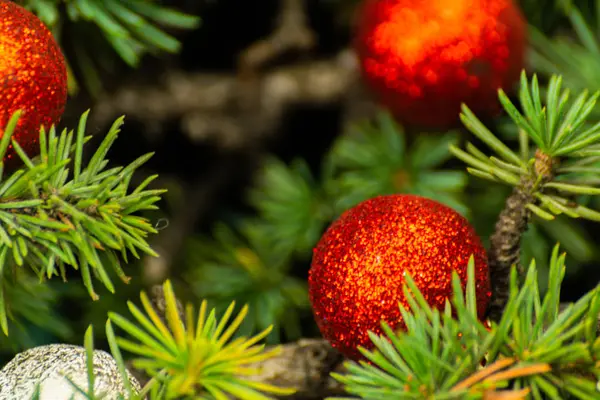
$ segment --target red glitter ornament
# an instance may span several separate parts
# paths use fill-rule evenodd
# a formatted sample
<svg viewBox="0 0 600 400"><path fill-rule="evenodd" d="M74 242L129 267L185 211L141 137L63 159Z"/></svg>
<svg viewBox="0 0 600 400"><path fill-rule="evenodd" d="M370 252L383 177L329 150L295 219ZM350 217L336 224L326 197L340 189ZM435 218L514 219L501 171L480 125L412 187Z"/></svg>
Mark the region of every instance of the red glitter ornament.
<svg viewBox="0 0 600 400"><path fill-rule="evenodd" d="M392 195L370 199L347 211L329 227L315 249L309 276L309 295L316 321L323 336L336 348L352 360L362 357L356 346L371 347L368 330L381 334L381 321L385 320L392 328L404 329L399 303L409 308L403 293L404 275L409 273L430 305L442 309L447 299L451 297L453 292L451 281L453 270L458 273L464 285L466 285L468 260L473 254L475 262L476 292L479 316L484 315L491 296L491 292L486 252L474 230L467 220L451 208L429 199L412 195Z"/></svg>
<svg viewBox="0 0 600 400"><path fill-rule="evenodd" d="M63 113L67 97L67 71L64 56L48 28L33 14L10 0L0 0L0 135L4 134L4 129L12 114L18 110L23 111L12 138L31 156L36 155L39 150L38 143L40 126L49 127L58 122ZM3 161L10 163L20 159L10 145Z"/></svg>
<svg viewBox="0 0 600 400"><path fill-rule="evenodd" d="M364 79L384 106L394 113L400 122L421 127L447 129L459 123L460 104L464 102L478 115L486 117L494 116L501 110L497 97L498 88L510 89L519 78L523 66L526 43L526 23L519 10L512 0L366 0L359 17L356 44Z"/></svg>

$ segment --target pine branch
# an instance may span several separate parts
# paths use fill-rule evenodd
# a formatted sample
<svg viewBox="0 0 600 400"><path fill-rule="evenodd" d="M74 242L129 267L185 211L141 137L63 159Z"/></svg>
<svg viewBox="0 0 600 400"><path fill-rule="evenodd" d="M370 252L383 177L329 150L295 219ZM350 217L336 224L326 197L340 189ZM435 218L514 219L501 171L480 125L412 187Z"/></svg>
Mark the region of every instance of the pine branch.
<svg viewBox="0 0 600 400"><path fill-rule="evenodd" d="M248 304L251 311L240 328L240 334L247 335L272 327L266 340L268 344L281 343L283 334L289 339L299 338L301 334L300 315L310 309L306 281L289 274L291 265L290 248L286 246L274 246L278 243L272 239L273 231L267 226L246 221L237 230L222 223L217 225L213 231L211 239L189 241L184 258L191 268L186 278L195 294L203 298L209 300L218 312L223 312L233 300Z"/></svg>
<svg viewBox="0 0 600 400"><path fill-rule="evenodd" d="M353 124L347 134L335 141L330 152L326 157L323 169L327 171L323 185L335 216L363 201L376 196L398 193L408 193L427 197L448 205L464 215L468 215L469 211L463 197L468 177L464 172L444 168L444 163L452 157L448 150L449 145L458 141L457 131L435 136L419 135L412 139L388 112L379 112L373 120Z"/></svg>
<svg viewBox="0 0 600 400"><path fill-rule="evenodd" d="M560 74L564 79L567 86L574 90L581 91L586 89L595 90L599 88L600 77L599 73L600 63L600 39L597 28L599 21L600 6L596 3L587 4L583 2L565 1L556 1L559 11L559 15L567 18L571 25L569 34L560 34L550 38L537 28L530 27L529 34L529 40L531 44L530 63L533 69L538 73L549 77L555 74ZM600 116L600 111L597 107L593 112L595 120ZM543 9L546 16L546 8L536 4L536 9Z"/></svg>
<svg viewBox="0 0 600 400"><path fill-rule="evenodd" d="M582 177L599 176L599 168L577 169L594 163L595 149L600 140L600 123L592 125L588 122L600 93L589 96L585 90L573 101L569 102L569 91L561 89L562 77L553 76L546 91L546 102L542 104L541 90L535 74L530 83L523 71L521 78L519 98L522 111L517 109L501 89L498 96L504 108L519 130L520 150L518 154L509 148L482 124L464 104L461 119L467 128L497 154L489 157L468 142L465 151L451 145L451 152L469 165L468 171L477 177L510 185L515 188L498 219L488 255L494 295L490 311L490 317L498 318L507 299L508 270L519 261L521 236L525 231L531 215L552 221L556 215L563 214L572 218L584 218L600 221L600 213L570 200L573 194L599 195L600 190L579 181ZM537 148L532 152L529 141L533 141Z"/></svg>
<svg viewBox="0 0 600 400"><path fill-rule="evenodd" d="M112 144L117 138L123 118L115 122L87 165L83 165L83 145L90 138L85 136L87 111L81 119L76 133L65 130L58 136L53 127L48 134L42 129L40 133L40 155L38 159L31 160L13 139L12 144L26 166L7 177L2 177L3 163L0 163L0 263L3 267L0 277L0 324L6 335L8 326L3 292L7 273L14 267L28 266L41 280L59 276L66 280L66 266L81 270L84 285L93 299L99 298L93 287L92 276L100 281L109 291L114 292L114 287L105 266L109 266L122 281L128 282L129 278L121 267L121 258L127 263L129 253L139 259L140 253L155 254L146 241L148 234L157 232L146 218L134 215L138 212L155 209L163 190L146 189L156 176L147 177L137 188L130 190L129 185L134 173L152 154L142 156L126 167L107 168L109 161L105 158ZM0 160L4 155L20 114L18 111L10 120L0 141Z"/></svg>
<svg viewBox="0 0 600 400"><path fill-rule="evenodd" d="M254 382L271 385L277 387L287 387L296 389L296 393L272 397L284 400L318 400L333 396L340 396L346 394L341 384L330 375L332 371L341 374L346 373L346 368L343 363L343 358L325 339L301 339L296 341L276 346L272 345L265 347L265 353L275 349L280 349L277 354L266 360L248 365L257 372L245 378ZM142 371L136 370L133 364L129 363L128 367L143 386L148 384L151 378Z"/></svg>
<svg viewBox="0 0 600 400"><path fill-rule="evenodd" d="M133 321L115 313L108 313L107 334L113 353L117 353L116 358L125 372L124 364L120 354L120 349L136 355L133 366L144 371L153 378L146 386L154 384L162 395L154 398L174 399L183 397L224 399L233 396L242 399L268 399L263 393L282 395L292 394L296 390L253 381L247 377L256 373L252 366L255 362L262 362L280 353L281 349L277 347L264 352L264 346L257 344L270 332L269 328L252 337L233 337L249 311L246 305L230 322L235 304L231 304L219 318L214 309L209 310L204 300L196 313L191 303L183 307L177 302L170 282L166 280L154 303L165 311L160 316L146 293L141 293L142 310L129 301L128 306L133 317ZM128 337L115 337L111 324L122 329Z"/></svg>
<svg viewBox="0 0 600 400"><path fill-rule="evenodd" d="M70 40L73 44L77 53L76 59L70 62L71 66L77 65L87 87L95 96L101 92L101 85L98 69L106 65L105 58L113 56L107 50L107 45L124 61L131 67L137 67L144 54L162 52L175 53L180 50L180 43L176 38L159 28L192 29L199 27L200 18L186 14L169 7L162 6L155 1L133 0L21 0L24 6L34 12L53 32L61 42L61 34L70 33ZM94 24L99 30L90 32L86 29L89 23ZM68 30L64 28L63 17L68 19L73 23L68 25ZM99 32L104 42L97 41ZM63 5L66 10L63 16L61 12ZM72 73L70 82L75 84Z"/></svg>
<svg viewBox="0 0 600 400"><path fill-rule="evenodd" d="M565 272L565 254L560 255L557 245L551 255L547 294L541 297L538 285L537 269L533 260L527 270L524 282L520 286L516 269L511 271L509 300L502 318L496 323L487 324L477 319L477 301L475 294L474 263L470 260L466 290L455 273L453 280L454 296L443 312L431 307L409 277L405 291L411 309L400 308L408 331L394 331L383 322L384 336L370 334L376 349L360 351L369 362L347 362L348 374L333 376L343 383L350 394L357 395L364 399L397 399L400 392L404 398L487 399L491 396L507 396L520 399L529 393L534 398L572 398L587 399L596 398L599 353L596 346L600 341L597 336L597 327L600 308L600 286L591 291L574 304L561 311L559 306L561 285Z"/></svg>

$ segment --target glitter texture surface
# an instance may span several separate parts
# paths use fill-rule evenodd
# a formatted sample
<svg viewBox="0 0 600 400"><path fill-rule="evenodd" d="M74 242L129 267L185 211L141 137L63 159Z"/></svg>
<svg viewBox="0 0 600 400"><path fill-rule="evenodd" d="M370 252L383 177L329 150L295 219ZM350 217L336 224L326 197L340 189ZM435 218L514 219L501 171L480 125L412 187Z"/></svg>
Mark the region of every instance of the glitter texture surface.
<svg viewBox="0 0 600 400"><path fill-rule="evenodd" d="M451 275L453 270L457 271L462 281L466 283L467 267L470 256L474 255L476 270L476 293L478 301L478 311L481 316L485 313L491 294L486 252L479 238L467 220L451 208L429 199L412 195L392 195L370 199L347 211L329 227L314 250L312 264L309 274L309 293L316 321L324 338L350 359L361 358L357 345L369 348L371 343L366 331L381 333L380 321L384 320L393 327L402 329L403 325L398 303L408 306L402 291L405 274L410 274L430 305L437 307L443 307L447 298L452 295Z"/></svg>
<svg viewBox="0 0 600 400"><path fill-rule="evenodd" d="M524 64L526 33L526 24L517 6L510 0L366 0L359 17L355 44L360 61L364 79L384 106L394 112L399 120L405 124L435 128L448 128L459 123L460 104L464 102L479 116L493 116L501 110L497 97L497 88L510 89L518 79Z"/></svg>
<svg viewBox="0 0 600 400"><path fill-rule="evenodd" d="M40 125L48 128L53 124L58 122L63 112L67 97L67 70L63 54L51 33L43 23L33 14L11 1L0 0L0 134L2 134L7 122L15 111L19 110L23 111L13 137L31 158L39 152L38 143ZM11 147L3 160L10 164L19 159Z"/></svg>

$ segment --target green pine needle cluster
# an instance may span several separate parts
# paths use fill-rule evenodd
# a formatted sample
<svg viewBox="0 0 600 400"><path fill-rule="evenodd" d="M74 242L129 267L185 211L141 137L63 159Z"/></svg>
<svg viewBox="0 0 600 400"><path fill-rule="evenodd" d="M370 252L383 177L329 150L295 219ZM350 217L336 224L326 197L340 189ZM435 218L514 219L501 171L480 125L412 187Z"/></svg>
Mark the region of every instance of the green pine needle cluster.
<svg viewBox="0 0 600 400"><path fill-rule="evenodd" d="M61 314L58 308L62 297L58 285L65 286L60 282L50 282L40 283L39 279L24 271L16 271L15 276L4 282L4 293L7 306L8 326L9 336L0 335L0 348L9 349L15 352L34 347L39 344L39 335L50 335L60 341L72 340L76 330L70 325L66 316Z"/></svg>
<svg viewBox="0 0 600 400"><path fill-rule="evenodd" d="M213 239L197 240L188 243L188 251L184 256L189 264L201 266L191 270L189 280L191 289L205 298L220 312L225 311L233 299L249 305L250 311L239 330L239 335L248 335L266 329L272 325L277 325L267 338L267 343L281 343L283 339L282 334L287 338L299 338L302 333L299 322L301 314L310 312L306 282L288 273L291 267L289 257L269 247L270 238L265 231L248 225L248 230L240 229L239 233L221 223L213 230Z"/></svg>
<svg viewBox="0 0 600 400"><path fill-rule="evenodd" d="M106 46L96 40L97 31L89 31L88 25L92 24L101 32L104 39L116 54L131 67L137 67L146 53L156 54L161 52L176 53L180 51L180 42L173 35L160 28L186 30L197 28L200 22L198 17L186 14L169 7L164 6L153 0L23 0L24 6L33 12L48 26L52 29L54 34L60 39L65 32L71 33L69 37L77 53L75 62L84 78L84 82L93 94L101 90L102 85L98 70L107 66L111 56L108 52ZM65 30L63 18L67 18L74 25ZM64 16L60 13L63 7L66 11ZM71 73L71 83L76 84ZM104 57L98 57L99 50Z"/></svg>
<svg viewBox="0 0 600 400"><path fill-rule="evenodd" d="M551 220L561 213L573 218L581 217L600 222L600 213L571 200L572 195L600 195L600 189L586 184L588 179L597 177L600 170L597 166L600 142L600 123L589 127L586 123L600 93L588 97L586 91L580 94L572 104L568 103L569 91L561 88L562 78L555 76L551 78L548 86L545 105L543 105L537 78L534 74L530 85L524 71L521 77L520 101L523 113L516 108L501 89L499 93L500 102L519 129L519 153L513 151L482 124L465 104L462 108L461 119L468 130L485 143L497 155L489 157L471 143L466 143L466 151L451 145L451 152L470 166L467 171L478 177L515 186L521 185L524 179L529 180L539 204L529 204L528 208L542 219ZM531 140L536 146L536 150L530 147Z"/></svg>
<svg viewBox="0 0 600 400"><path fill-rule="evenodd" d="M196 238L188 241L183 258L190 272L187 279L192 289L199 297L208 299L211 305L222 313L234 299L249 305L251 310L239 332L246 335L262 330L275 323L276 327L267 338L268 343L278 343L282 341L282 332L288 339L301 337L299 312L309 312L309 306L306 283L302 280L289 275L291 256L272 245L274 236L269 233L269 227L258 226L249 221L245 225L234 228L221 223L214 227L211 238Z"/></svg>
<svg viewBox="0 0 600 400"><path fill-rule="evenodd" d="M468 279L465 292L458 276L454 274L453 280L454 296L443 311L431 308L410 277L406 280L405 294L411 309L400 308L408 330L395 332L386 324L382 324L385 334L381 336L370 335L375 348L371 350L361 349L366 361L346 363L348 373L332 375L345 385L347 392L366 400L427 399L478 399L495 398L522 399L528 396L533 399L562 399L572 396L581 399L598 399L598 380L600 376L600 339L597 334L598 318L600 311L600 285L564 310L560 310L560 288L565 273L564 254L560 255L557 245L552 252L548 282L549 289L544 296L540 295L536 264L532 261L523 284L519 284L517 270L513 268L511 276L511 297L501 320L488 326L478 319L475 292L474 263L472 257L468 267Z"/></svg>
<svg viewBox="0 0 600 400"><path fill-rule="evenodd" d="M249 202L260 212L260 216L249 224L260 226L266 237L271 237L272 253L289 254L295 252L303 253L311 250L315 242L320 238L325 223L331 218L332 210L328 203L321 183L313 174L306 162L300 159L294 160L289 166L275 158L270 158L265 161L254 186L248 193Z"/></svg>
<svg viewBox="0 0 600 400"><path fill-rule="evenodd" d="M90 138L85 136L87 112L82 116L76 132L64 130L59 136L53 127L48 134L42 129L40 133L40 155L35 161L29 158L11 137L20 115L18 111L10 120L0 142L0 158L4 157L10 142L26 166L5 178L2 173L4 164L0 162L0 195L3 199L0 206L0 325L6 335L8 330L7 307L5 303L5 282L12 268L30 268L41 281L57 275L66 281L67 268L74 268L80 271L85 286L93 300L98 298L93 286L93 277L101 282L111 293L115 292L108 268L126 283L129 279L120 265L131 255L138 259L141 253L155 254L146 241L148 234L157 232L148 220L134 214L141 211L155 209L163 190L146 189L156 176L149 177L131 191L130 184L134 173L152 154L142 156L126 167L108 167L107 153L118 135L123 118L116 121L86 165L83 159L83 145Z"/></svg>
<svg viewBox="0 0 600 400"><path fill-rule="evenodd" d="M166 281L163 286L166 307L164 317L159 315L144 292L140 295L142 310L129 301L128 306L134 320L130 320L111 312L105 328L112 354L119 368L128 392L123 398L129 400L154 399L213 399L218 400L232 398L244 400L269 400L267 394L282 396L293 394L295 389L277 387L252 380L252 375L258 374L257 363L277 355L280 351L279 346L265 350L264 345L258 344L269 332L271 327L252 337L232 338L249 311L246 304L232 320L235 303L231 304L219 319L215 310L208 310L206 301L203 301L197 314L191 304L180 310L170 282ZM133 362L134 367L146 372L151 379L139 393L135 393L129 384L121 350L137 355ZM92 362L93 346L92 326L86 333L84 344L87 350L88 374L88 390L76 388L90 400L102 399L100 395L93 393L94 367ZM114 335L113 324L120 328L127 334L127 338Z"/></svg>
<svg viewBox="0 0 600 400"><path fill-rule="evenodd" d="M531 44L531 50L529 55L531 65L536 72L549 76L558 72L563 78L569 88L578 91L599 89L600 45L600 7L594 2L576 1L578 2L561 0L558 7L569 21L572 30L569 35L562 33L549 38L537 28L530 27L529 35ZM595 108L592 115L596 120L600 115L600 109Z"/></svg>
<svg viewBox="0 0 600 400"><path fill-rule="evenodd" d="M338 214L371 197L401 192L429 197L446 204L464 214L468 214L468 207L461 197L467 183L467 176L463 171L438 169L453 156L448 151L448 146L457 143L459 138L458 132L450 132L443 135L417 135L409 146L404 130L394 120L390 114L383 113L378 116L376 123L366 122L354 125L348 135L335 143L329 158L333 172L327 184L335 209Z"/></svg>

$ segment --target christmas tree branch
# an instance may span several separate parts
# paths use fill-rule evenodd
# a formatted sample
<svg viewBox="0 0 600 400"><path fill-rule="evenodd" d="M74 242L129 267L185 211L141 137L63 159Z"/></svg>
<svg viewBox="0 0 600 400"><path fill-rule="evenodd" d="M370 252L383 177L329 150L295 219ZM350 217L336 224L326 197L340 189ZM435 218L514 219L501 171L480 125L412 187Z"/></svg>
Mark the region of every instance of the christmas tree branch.
<svg viewBox="0 0 600 400"><path fill-rule="evenodd" d="M496 323L487 324L478 320L473 258L470 263L466 291L456 273L453 280L454 294L451 303L442 311L432 308L409 277L405 293L411 308L401 310L408 331L394 331L384 323L385 336L380 337L370 334L376 349L360 351L370 362L347 362L348 373L344 375L334 374L350 394L366 399L394 399L399 390L408 398L446 398L450 399L521 398L525 394L531 394L535 398L563 398L570 396L582 398L597 398L598 350L597 326L600 302L600 287L591 291L574 304L561 311L559 305L561 283L565 273L564 254L560 255L556 246L552 252L548 282L548 290L544 296L540 295L537 272L534 260L529 266L523 283L519 284L518 274L514 266L510 274L510 296L503 317ZM521 397L513 397L520 392Z"/></svg>
<svg viewBox="0 0 600 400"><path fill-rule="evenodd" d="M139 211L152 210L164 191L146 189L155 177L148 177L132 191L129 187L133 174L151 155L142 156L126 167L108 167L106 156L112 144L117 138L123 118L117 120L87 164L83 163L83 145L90 138L85 136L87 111L81 119L76 133L65 130L58 136L53 127L48 134L42 129L40 133L40 158L31 160L13 139L12 144L26 166L4 178L0 171L0 263L3 267L0 285L0 324L7 335L8 326L6 305L4 301L4 291L10 266L19 267L26 265L42 280L57 276L66 279L66 266L81 270L84 284L92 298L98 299L91 277L98 279L109 291L114 292L114 286L105 266L109 266L116 275L127 283L129 279L121 267L121 259L127 261L129 252L138 259L140 253L155 254L146 241L147 234L157 232L145 218L133 215ZM10 120L0 141L0 159L4 155L19 117L18 111Z"/></svg>
<svg viewBox="0 0 600 400"><path fill-rule="evenodd" d="M101 90L98 68L107 64L97 61L112 55L108 50L114 52L131 67L138 66L143 54L160 52L177 53L180 48L180 41L159 27L174 29L193 29L199 26L200 20L197 16L189 15L154 2L142 0L64 0L60 1L48 0L22 0L23 6L31 10L49 27L62 44L61 35L69 34L69 39L78 55L70 64L77 67L88 89L94 94L98 94ZM89 31L90 22L97 28L99 32ZM68 18L72 23L66 26L62 22L63 18ZM104 41L97 41L96 33L101 33ZM62 16L62 6L65 11ZM75 83L71 74L72 83Z"/></svg>
<svg viewBox="0 0 600 400"><path fill-rule="evenodd" d="M296 391L292 388L276 386L247 378L257 373L252 364L266 360L280 353L280 347L273 347L266 352L260 342L271 331L271 327L251 337L247 337L236 334L248 312L247 304L234 316L235 301L231 303L222 315L217 316L215 309L209 309L205 300L196 312L190 303L183 308L176 298L170 282L166 281L158 292L159 298L152 301L144 291L140 296L142 307L138 308L132 301L127 304L133 318L129 319L111 311L107 325L107 336L116 359L120 361L122 371L126 370L119 350L124 350L136 356L131 365L153 377L155 386L160 386L161 396L152 398L195 398L208 396L216 398L267 399L262 393L273 395L290 395ZM113 324L122 331L123 335L114 335Z"/></svg>
<svg viewBox="0 0 600 400"><path fill-rule="evenodd" d="M561 89L562 79L556 75L550 79L544 106L536 75L530 82L523 71L521 79L519 98L522 111L518 110L500 89L499 94L500 102L519 130L520 151L517 155L481 123L473 113L464 104L461 119L467 128L493 150L497 155L489 157L469 142L464 150L450 145L451 152L469 165L468 171L478 177L511 185L515 187L497 221L488 255L493 288L493 296L489 317L498 318L507 299L508 272L513 265L518 265L520 254L520 240L527 227L531 214L550 221L562 213L573 218L585 218L600 221L600 213L571 200L571 195L582 194L599 195L600 190L587 184L588 179L594 179L600 172L597 168L580 169L594 163L595 149L600 139L600 124L591 125L588 121L600 93L589 96L585 90L573 101L569 101L569 91ZM529 144L530 140L538 147L532 152Z"/></svg>
<svg viewBox="0 0 600 400"><path fill-rule="evenodd" d="M265 352L273 355L269 358L248 364L247 367L256 372L249 376L244 376L244 379L261 384L265 384L277 387L287 387L295 389L295 393L272 397L290 400L314 400L321 399L331 396L339 396L345 393L340 383L335 380L329 373L334 372L342 373L346 370L343 364L344 357L324 339L314 339L303 339L281 345L270 345L265 347ZM163 323L167 324L167 302L165 294L164 285L155 285L149 292L151 303ZM143 386L150 382L151 376L136 367L130 361L127 366ZM175 304L180 319L185 322L185 308L177 298Z"/></svg>
<svg viewBox="0 0 600 400"><path fill-rule="evenodd" d="M536 207L537 199L535 198L537 181L549 181L553 173L553 161L542 153L538 151L535 156L534 167L535 175L522 177L520 184L514 188L512 193L506 200L504 208L498 216L494 231L490 238L490 247L488 251L488 262L490 273L490 279L492 283L492 295L488 309L488 317L493 320L499 320L509 297L509 271L515 265L523 276L523 269L520 263L522 234L526 231L532 215L531 207Z"/></svg>

